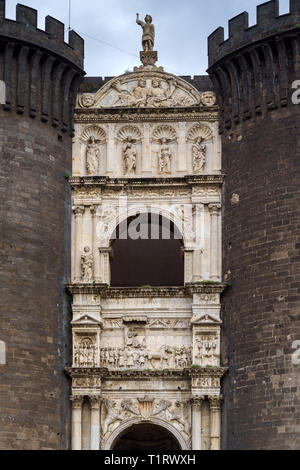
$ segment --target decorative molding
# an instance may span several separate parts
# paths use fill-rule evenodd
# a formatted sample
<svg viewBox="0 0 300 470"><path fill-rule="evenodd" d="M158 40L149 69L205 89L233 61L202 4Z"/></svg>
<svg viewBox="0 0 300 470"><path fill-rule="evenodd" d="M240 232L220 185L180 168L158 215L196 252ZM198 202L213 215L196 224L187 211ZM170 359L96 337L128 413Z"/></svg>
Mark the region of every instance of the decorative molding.
<svg viewBox="0 0 300 470"><path fill-rule="evenodd" d="M129 187L135 188L140 187L148 188L155 187L164 187L166 186L172 188L180 186L189 186L193 187L199 185L208 184L221 185L224 183L225 175L221 174L217 175L212 175L205 174L201 175L190 175L183 177L164 177L155 178L157 177L143 178L139 177L135 178L114 178L99 176L74 176L69 178L69 182L72 188L76 189L79 187L90 187L99 186L108 188L125 190Z"/></svg>
<svg viewBox="0 0 300 470"><path fill-rule="evenodd" d="M85 284L76 283L72 284L68 284L66 287L71 294L100 294L102 298L112 298L116 299L125 298L162 298L166 297L177 298L184 298L189 297L196 293L205 294L221 294L225 289L227 285L222 283L218 284L188 284L184 287L126 287L122 288L110 287L106 284Z"/></svg>
<svg viewBox="0 0 300 470"><path fill-rule="evenodd" d="M162 370L156 369L158 370L113 370L107 371L106 379L125 379L123 380L132 379L160 378L161 379L165 378L170 379L188 379L189 377L187 369L181 370L176 370L166 369Z"/></svg>
<svg viewBox="0 0 300 470"><path fill-rule="evenodd" d="M154 113L152 108L147 109L141 108L137 114L136 109L100 109L83 109L77 108L75 111L75 123L111 123L122 122L126 123L131 122L171 122L193 122L197 121L208 122L217 122L219 118L218 107L213 107L208 111L203 107L196 106L191 109L190 107L169 109L163 108L156 108Z"/></svg>
<svg viewBox="0 0 300 470"><path fill-rule="evenodd" d="M93 125L89 126L87 126L83 131L81 135L80 140L87 145L92 137L100 144L100 143L104 143L106 139L106 133L101 127Z"/></svg>

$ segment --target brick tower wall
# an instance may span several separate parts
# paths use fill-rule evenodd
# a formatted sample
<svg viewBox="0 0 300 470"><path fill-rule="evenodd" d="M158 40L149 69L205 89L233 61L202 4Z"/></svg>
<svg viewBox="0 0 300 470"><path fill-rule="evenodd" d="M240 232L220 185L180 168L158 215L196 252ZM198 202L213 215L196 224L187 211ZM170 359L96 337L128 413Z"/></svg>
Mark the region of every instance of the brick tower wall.
<svg viewBox="0 0 300 470"><path fill-rule="evenodd" d="M0 78L5 84L5 95L1 84L0 127L0 282L1 303L0 340L6 344L6 363L0 366L0 449L65 449L69 447L70 432L69 384L63 368L68 364L70 343L68 339L69 306L64 287L69 278L70 264L70 232L71 198L67 177L71 174L72 158L73 112L77 91L83 75L83 41L73 30L69 34L69 44L64 42L64 25L53 18L46 17L46 31L37 29L37 11L17 4L16 21L5 19L5 0L0 0Z"/></svg>
<svg viewBox="0 0 300 470"><path fill-rule="evenodd" d="M257 25L248 29L248 16L245 12L229 21L229 38L224 42L224 31L221 27L209 37L209 73L217 93L220 106L220 131L223 141L223 162L226 178L223 197L223 270L225 280L231 281L232 286L223 297L223 318L224 326L223 363L229 366L229 373L224 383L223 447L227 449L300 449L300 366L293 361L295 341L300 340L300 304L299 275L300 271L299 206L300 105L292 103L293 82L300 79L300 0L290 0L290 14L279 16L279 1L273 1L260 5L257 10Z"/></svg>

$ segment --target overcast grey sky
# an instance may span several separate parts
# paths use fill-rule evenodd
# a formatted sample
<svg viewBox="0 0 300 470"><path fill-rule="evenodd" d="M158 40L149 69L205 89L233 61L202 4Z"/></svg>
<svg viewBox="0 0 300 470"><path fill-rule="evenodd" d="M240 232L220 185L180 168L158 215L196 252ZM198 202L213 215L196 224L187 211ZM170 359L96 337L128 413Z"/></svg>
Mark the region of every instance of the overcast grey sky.
<svg viewBox="0 0 300 470"><path fill-rule="evenodd" d="M228 20L245 10L250 13L250 25L256 23L256 6L265 1L253 0L78 0L72 0L71 27L85 38L85 70L89 76L110 76L119 75L139 64L138 54L141 49L141 28L135 23L136 13L140 13L142 20L147 12L153 16L153 22L156 28L156 39L155 48L159 53L159 65L163 65L167 71L183 75L196 75L205 73L207 66L207 36L219 26L224 26L226 32ZM44 17L49 14L68 25L68 10L69 0L21 0L19 3L38 9L39 13L39 27L44 29ZM7 6L6 16L11 19L15 19L15 5L19 2L13 0L6 0ZM289 0L281 0L280 13L287 13L289 4ZM134 55L131 55L97 41L87 36L99 39Z"/></svg>

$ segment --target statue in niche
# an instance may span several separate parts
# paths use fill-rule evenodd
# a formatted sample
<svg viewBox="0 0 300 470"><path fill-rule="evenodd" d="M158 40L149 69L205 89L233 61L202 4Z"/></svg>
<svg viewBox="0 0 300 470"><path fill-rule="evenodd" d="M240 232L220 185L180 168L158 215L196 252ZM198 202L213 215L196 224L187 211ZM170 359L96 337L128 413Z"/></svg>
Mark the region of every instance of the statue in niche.
<svg viewBox="0 0 300 470"><path fill-rule="evenodd" d="M206 163L206 154L207 148L206 144L203 143L204 141L203 137L200 136L196 138L192 147L193 165L193 170L196 174L200 172L204 167Z"/></svg>
<svg viewBox="0 0 300 470"><path fill-rule="evenodd" d="M128 137L128 138L125 142L123 148L123 156L125 168L125 175L130 175L135 173L136 169L136 147L134 144L135 141L130 137Z"/></svg>
<svg viewBox="0 0 300 470"><path fill-rule="evenodd" d="M85 246L84 251L84 252L81 257L81 265L82 281L88 283L92 282L93 274L93 256L90 252L90 248Z"/></svg>
<svg viewBox="0 0 300 470"><path fill-rule="evenodd" d="M161 146L159 158L159 173L164 174L170 174L171 172L171 165L172 153L168 144L166 143L168 142L166 138L162 138L161 141Z"/></svg>
<svg viewBox="0 0 300 470"><path fill-rule="evenodd" d="M96 140L94 136L91 136L88 143L86 151L86 166L88 175L98 175L99 173L99 141Z"/></svg>
<svg viewBox="0 0 300 470"><path fill-rule="evenodd" d="M137 13L136 19L136 23L141 26L143 30L142 43L143 50L146 52L151 51L153 51L154 47L155 33L155 28L153 24L152 23L152 18L150 15L146 15L145 20L145 22L141 21L139 17L139 13Z"/></svg>

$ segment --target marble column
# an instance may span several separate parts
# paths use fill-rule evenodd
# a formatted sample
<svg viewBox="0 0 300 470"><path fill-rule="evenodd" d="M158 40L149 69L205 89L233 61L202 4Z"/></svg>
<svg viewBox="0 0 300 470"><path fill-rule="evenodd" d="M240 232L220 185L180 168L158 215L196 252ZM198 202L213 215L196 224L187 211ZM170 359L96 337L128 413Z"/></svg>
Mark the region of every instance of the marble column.
<svg viewBox="0 0 300 470"><path fill-rule="evenodd" d="M211 248L210 253L211 251L210 264L210 279L213 281L220 281L219 264L219 223L219 215L221 206L218 204L209 204L209 208L211 219Z"/></svg>
<svg viewBox="0 0 300 470"><path fill-rule="evenodd" d="M110 285L110 258L111 248L109 247L101 247L99 248L98 249L100 254L101 264L101 283L106 284Z"/></svg>
<svg viewBox="0 0 300 470"><path fill-rule="evenodd" d="M99 450L100 446L100 417L101 397L99 396L90 396L89 398L91 409L91 440L90 438L91 446L91 450Z"/></svg>
<svg viewBox="0 0 300 470"><path fill-rule="evenodd" d="M191 283L193 279L193 249L184 249L184 279L185 283Z"/></svg>
<svg viewBox="0 0 300 470"><path fill-rule="evenodd" d="M179 130L178 133L178 146L177 159L178 163L177 166L177 170L180 172L187 172L186 148L186 123L181 121L178 125Z"/></svg>
<svg viewBox="0 0 300 470"><path fill-rule="evenodd" d="M108 125L107 146L107 160L106 169L107 173L113 173L116 171L115 164L115 130L116 126L114 124L110 124Z"/></svg>
<svg viewBox="0 0 300 470"><path fill-rule="evenodd" d="M144 123L143 126L143 130L144 130L143 134L142 155L142 172L148 174L148 175L152 173L151 149L150 136L150 124L148 123Z"/></svg>
<svg viewBox="0 0 300 470"><path fill-rule="evenodd" d="M201 450L202 448L202 404L205 398L204 396L201 396L196 398L192 398L191 402L192 408L192 450Z"/></svg>
<svg viewBox="0 0 300 470"><path fill-rule="evenodd" d="M210 450L220 450L221 444L221 402L222 398L219 394L215 396L209 396L210 407L211 425L211 445Z"/></svg>
<svg viewBox="0 0 300 470"><path fill-rule="evenodd" d="M81 396L73 396L71 397L72 405L72 450L81 450L82 446L82 411L83 397Z"/></svg>
<svg viewBox="0 0 300 470"><path fill-rule="evenodd" d="M100 221L100 216L97 214L98 206L91 206L90 208L92 220L92 237L93 263L93 278L96 284L97 283L101 283L101 262L98 244L97 226Z"/></svg>
<svg viewBox="0 0 300 470"><path fill-rule="evenodd" d="M74 282L81 282L81 265L82 243L82 231L83 215L85 210L84 206L78 206L73 208L75 219L74 242L74 248L75 252L74 261L75 265L74 272Z"/></svg>

